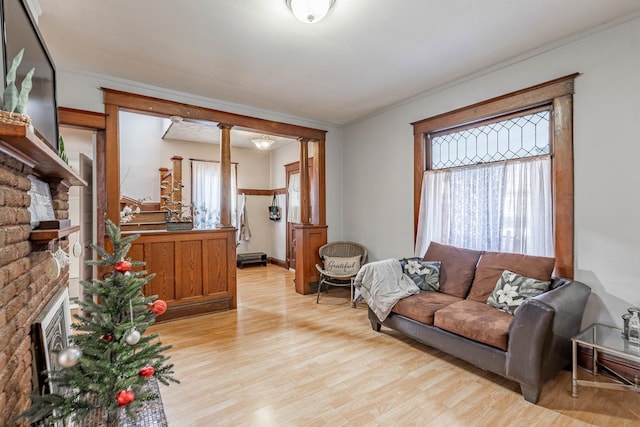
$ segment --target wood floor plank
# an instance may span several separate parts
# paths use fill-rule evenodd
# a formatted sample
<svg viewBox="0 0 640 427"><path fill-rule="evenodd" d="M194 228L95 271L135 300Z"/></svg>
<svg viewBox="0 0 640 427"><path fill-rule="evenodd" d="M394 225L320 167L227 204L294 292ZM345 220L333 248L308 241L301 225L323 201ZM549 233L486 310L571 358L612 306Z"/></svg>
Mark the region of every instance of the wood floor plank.
<svg viewBox="0 0 640 427"><path fill-rule="evenodd" d="M580 388L578 399L570 396L570 372L564 371L544 387L539 404L533 405L523 399L517 384L477 368L439 351L415 342L385 328L380 334L371 329L364 304L360 303L356 309L350 308L348 289L333 288L315 304L315 295L302 296L294 292L293 273L271 265L238 270L238 310L155 324L150 330L160 334L162 342L174 346L168 351L181 384L160 388L170 426L428 426L640 426L640 395L629 392Z"/></svg>

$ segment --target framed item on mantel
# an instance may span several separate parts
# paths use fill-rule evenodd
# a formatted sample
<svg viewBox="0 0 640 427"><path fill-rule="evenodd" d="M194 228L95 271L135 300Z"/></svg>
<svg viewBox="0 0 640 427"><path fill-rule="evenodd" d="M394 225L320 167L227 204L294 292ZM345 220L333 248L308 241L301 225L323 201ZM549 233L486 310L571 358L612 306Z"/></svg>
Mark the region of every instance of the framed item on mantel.
<svg viewBox="0 0 640 427"><path fill-rule="evenodd" d="M31 216L31 226L33 230L39 227L41 222L48 221L54 221L55 219L51 194L48 184L30 175L28 177L31 182L31 187L28 193L31 198L29 209Z"/></svg>

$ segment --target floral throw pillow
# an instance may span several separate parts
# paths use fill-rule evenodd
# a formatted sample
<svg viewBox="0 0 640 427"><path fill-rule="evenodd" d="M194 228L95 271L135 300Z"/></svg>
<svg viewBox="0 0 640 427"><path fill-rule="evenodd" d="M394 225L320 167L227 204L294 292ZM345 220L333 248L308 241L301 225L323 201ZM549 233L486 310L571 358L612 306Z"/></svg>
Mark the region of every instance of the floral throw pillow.
<svg viewBox="0 0 640 427"><path fill-rule="evenodd" d="M511 271L505 270L499 279L494 290L487 299L487 304L513 315L516 311L525 300L547 292L550 286L550 282L525 277Z"/></svg>
<svg viewBox="0 0 640 427"><path fill-rule="evenodd" d="M415 284L423 291L439 291L439 286L440 262L429 261L425 261L421 259L407 259L400 263L403 265L403 272L410 277Z"/></svg>

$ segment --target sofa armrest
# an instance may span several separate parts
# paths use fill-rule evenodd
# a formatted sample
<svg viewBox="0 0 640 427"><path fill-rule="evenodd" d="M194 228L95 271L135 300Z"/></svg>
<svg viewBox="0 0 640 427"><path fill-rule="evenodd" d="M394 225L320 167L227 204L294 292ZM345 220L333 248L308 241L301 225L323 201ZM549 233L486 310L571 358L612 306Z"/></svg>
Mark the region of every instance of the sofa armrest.
<svg viewBox="0 0 640 427"><path fill-rule="evenodd" d="M535 297L535 299L553 308L556 313L554 320L553 329L553 333L570 341L571 338L580 332L581 324L583 315L591 290L588 286L580 282L561 278L556 278L552 284L553 290Z"/></svg>
<svg viewBox="0 0 640 427"><path fill-rule="evenodd" d="M537 401L542 384L542 379L541 375L545 344L551 332L555 313L554 309L548 305L532 298L524 302L517 311L509 327L509 338L505 369L507 376L523 385L523 394L525 385L534 390L533 403ZM525 394L525 399L529 400Z"/></svg>
<svg viewBox="0 0 640 427"><path fill-rule="evenodd" d="M516 312L509 329L509 341L506 362L506 372L507 376L521 383L525 397L528 401L537 400L543 383L571 361L571 338L579 332L583 313L591 289L582 283L565 279L556 279L551 291L526 301Z"/></svg>

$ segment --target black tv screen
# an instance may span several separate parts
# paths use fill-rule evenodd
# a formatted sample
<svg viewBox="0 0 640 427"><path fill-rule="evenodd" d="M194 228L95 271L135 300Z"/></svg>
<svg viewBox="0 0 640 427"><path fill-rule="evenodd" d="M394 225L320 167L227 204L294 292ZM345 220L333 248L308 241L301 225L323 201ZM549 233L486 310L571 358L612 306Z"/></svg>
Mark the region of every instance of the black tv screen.
<svg viewBox="0 0 640 427"><path fill-rule="evenodd" d="M31 119L35 133L57 152L58 144L58 125L55 72L55 67L50 55L26 4L26 0L1 0L2 31L3 35L2 39L4 60L3 61L4 69L2 75L4 80L10 64L17 53L24 47L23 60L16 73L16 85L19 89L23 78L31 68L35 68L32 82L33 86L31 90L25 112ZM6 87L3 83L2 88Z"/></svg>

